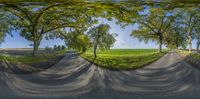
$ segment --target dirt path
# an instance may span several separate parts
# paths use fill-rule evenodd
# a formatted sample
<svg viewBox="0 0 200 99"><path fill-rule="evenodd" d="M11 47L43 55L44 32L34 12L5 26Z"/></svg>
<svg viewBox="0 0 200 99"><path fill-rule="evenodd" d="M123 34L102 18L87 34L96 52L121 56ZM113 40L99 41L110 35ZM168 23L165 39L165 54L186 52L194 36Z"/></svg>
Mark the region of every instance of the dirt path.
<svg viewBox="0 0 200 99"><path fill-rule="evenodd" d="M152 64L143 68L135 70L129 71L116 71L106 70L92 65L84 60L74 53L68 53L65 58L56 65L50 68L45 71L38 73L26 75L19 75L11 74L4 72L0 72L0 99L200 99L200 71L194 68L188 64L181 60L177 53L171 52Z"/></svg>

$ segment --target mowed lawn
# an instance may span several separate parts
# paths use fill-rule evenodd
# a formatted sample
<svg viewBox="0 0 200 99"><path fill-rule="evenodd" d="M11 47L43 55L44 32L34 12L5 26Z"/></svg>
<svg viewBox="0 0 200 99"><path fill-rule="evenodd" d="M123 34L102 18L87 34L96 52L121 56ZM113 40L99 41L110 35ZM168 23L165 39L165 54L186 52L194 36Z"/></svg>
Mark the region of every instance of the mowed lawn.
<svg viewBox="0 0 200 99"><path fill-rule="evenodd" d="M92 62L95 64L104 68L115 70L127 70L139 68L149 64L157 60L163 56L167 52L166 49L163 53L159 53L158 54L157 49L114 49L110 50L98 50L97 53L97 57L93 62L93 59L94 59L92 50L86 52L86 53L80 55L87 60Z"/></svg>

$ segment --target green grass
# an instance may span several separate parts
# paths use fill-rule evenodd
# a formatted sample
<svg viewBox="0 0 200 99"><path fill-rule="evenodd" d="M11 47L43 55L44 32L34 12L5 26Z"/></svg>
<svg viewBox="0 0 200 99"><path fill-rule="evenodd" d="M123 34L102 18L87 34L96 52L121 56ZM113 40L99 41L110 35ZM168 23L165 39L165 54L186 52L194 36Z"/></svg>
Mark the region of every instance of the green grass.
<svg viewBox="0 0 200 99"><path fill-rule="evenodd" d="M190 55L192 53L187 52L189 51L183 50L176 50L180 55L184 57Z"/></svg>
<svg viewBox="0 0 200 99"><path fill-rule="evenodd" d="M195 59L199 59L200 61L200 54L198 53L189 53L188 51L184 50L177 50L177 51L180 55L184 57L189 57L187 56L194 58Z"/></svg>
<svg viewBox="0 0 200 99"><path fill-rule="evenodd" d="M44 62L48 60L56 57L60 55L62 55L66 53L66 50L62 50L58 51L54 52L56 53L48 54L38 54L37 56L33 57L30 55L16 56L4 55L0 55L0 61L8 61L14 63L23 63L27 64L31 63Z"/></svg>
<svg viewBox="0 0 200 99"><path fill-rule="evenodd" d="M115 70L126 70L139 68L151 63L157 60L165 54L166 54L167 51L165 51L162 53L157 53L157 50L155 49L111 49L113 50L103 51L98 50L97 53L97 57L93 64L95 64L104 68ZM84 58L89 61L93 61L93 55L92 51L88 51L85 53L80 55Z"/></svg>
<svg viewBox="0 0 200 99"><path fill-rule="evenodd" d="M200 54L194 53L193 52L190 56L196 59L199 59L200 61Z"/></svg>

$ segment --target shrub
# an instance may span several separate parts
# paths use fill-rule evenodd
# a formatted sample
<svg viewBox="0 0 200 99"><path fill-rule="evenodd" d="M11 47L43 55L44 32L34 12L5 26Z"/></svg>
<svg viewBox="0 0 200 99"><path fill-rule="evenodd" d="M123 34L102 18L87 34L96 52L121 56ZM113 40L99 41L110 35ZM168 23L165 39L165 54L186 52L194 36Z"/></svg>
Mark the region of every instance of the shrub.
<svg viewBox="0 0 200 99"><path fill-rule="evenodd" d="M61 46L59 44L57 47L57 50L61 50Z"/></svg>
<svg viewBox="0 0 200 99"><path fill-rule="evenodd" d="M47 46L46 45L45 50L52 50L52 48Z"/></svg>
<svg viewBox="0 0 200 99"><path fill-rule="evenodd" d="M53 50L57 50L57 45L54 45Z"/></svg>
<svg viewBox="0 0 200 99"><path fill-rule="evenodd" d="M66 48L63 44L61 48L63 50Z"/></svg>

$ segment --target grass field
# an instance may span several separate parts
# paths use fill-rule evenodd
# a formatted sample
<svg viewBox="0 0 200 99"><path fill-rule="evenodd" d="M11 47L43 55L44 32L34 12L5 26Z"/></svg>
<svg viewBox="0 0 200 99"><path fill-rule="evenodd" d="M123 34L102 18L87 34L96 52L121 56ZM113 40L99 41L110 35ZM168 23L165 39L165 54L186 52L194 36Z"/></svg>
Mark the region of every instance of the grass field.
<svg viewBox="0 0 200 99"><path fill-rule="evenodd" d="M113 49L111 50L102 51L98 50L97 53L97 57L95 61L93 63L104 68L106 68L114 70L126 70L139 68L146 65L151 63L155 61L164 55L167 51L162 52L164 53L157 53L157 49ZM91 50L83 54L80 55L87 60L92 61L93 61L94 58Z"/></svg>
<svg viewBox="0 0 200 99"><path fill-rule="evenodd" d="M66 50L60 50L62 51L57 51L54 53L50 53L46 54L48 53L43 54L39 54L35 57L33 57L30 55L22 55L18 56L8 55L2 55L4 54L0 55L0 61L8 61L14 63L23 63L27 64L32 63L43 62L58 56L60 55L64 55L66 52Z"/></svg>

